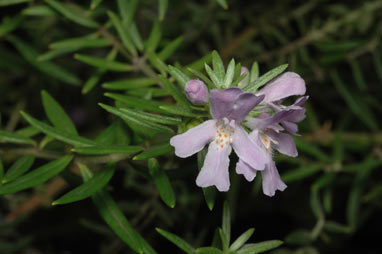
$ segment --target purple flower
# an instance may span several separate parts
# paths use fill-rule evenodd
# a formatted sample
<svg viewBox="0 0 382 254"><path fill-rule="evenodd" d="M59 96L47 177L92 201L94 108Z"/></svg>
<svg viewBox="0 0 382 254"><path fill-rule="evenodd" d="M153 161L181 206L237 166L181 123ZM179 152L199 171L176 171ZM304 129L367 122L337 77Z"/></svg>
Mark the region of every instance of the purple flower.
<svg viewBox="0 0 382 254"><path fill-rule="evenodd" d="M249 135L240 124L251 110L262 100L264 96L255 96L254 94L242 92L240 88L233 87L223 90L214 89L210 91L210 112L214 120L208 120L184 133L171 138L170 143L175 149L175 155L183 158L188 157L202 150L205 145L209 143L208 151L202 168L196 180L196 184L201 187L216 186L219 191L228 191L230 185L228 168L229 166L229 156L233 148L235 152L241 160L252 168L258 170L263 170L267 161L267 158L259 145L250 138Z"/></svg>
<svg viewBox="0 0 382 254"><path fill-rule="evenodd" d="M198 80L191 80L186 84L185 88L185 92L187 97L193 104L198 105L202 105L208 103L208 89L206 85L202 81Z"/></svg>

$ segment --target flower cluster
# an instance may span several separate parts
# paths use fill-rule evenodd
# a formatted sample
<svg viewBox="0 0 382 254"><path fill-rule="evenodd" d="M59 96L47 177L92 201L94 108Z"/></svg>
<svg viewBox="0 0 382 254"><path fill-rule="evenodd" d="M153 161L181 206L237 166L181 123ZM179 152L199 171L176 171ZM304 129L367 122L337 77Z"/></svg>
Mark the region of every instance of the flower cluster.
<svg viewBox="0 0 382 254"><path fill-rule="evenodd" d="M229 156L233 148L239 159L236 165L236 172L243 175L249 182L255 178L257 171L261 172L264 195L273 196L276 190L282 191L287 187L280 178L275 163L272 158L273 149L292 157L297 156L296 146L292 138L285 131L297 136L297 123L305 119L305 110L302 106L309 97L303 96L297 99L294 104L287 106L282 105L283 100L289 96L304 95L306 90L304 81L297 73L287 72L272 81L263 88L254 94L242 91L239 87L234 86L223 90L213 89L209 92L205 84L197 79L186 83L185 92L191 102L198 105L210 103L210 113L213 119L206 121L199 125L171 138L170 143L175 149L175 154L183 158L188 157L200 151L208 144L208 151L202 168L196 180L196 184L201 187L215 186L220 191L228 191L230 186L229 173ZM252 117L248 114L257 106L261 106L256 117ZM249 72L246 68L241 72Z"/></svg>

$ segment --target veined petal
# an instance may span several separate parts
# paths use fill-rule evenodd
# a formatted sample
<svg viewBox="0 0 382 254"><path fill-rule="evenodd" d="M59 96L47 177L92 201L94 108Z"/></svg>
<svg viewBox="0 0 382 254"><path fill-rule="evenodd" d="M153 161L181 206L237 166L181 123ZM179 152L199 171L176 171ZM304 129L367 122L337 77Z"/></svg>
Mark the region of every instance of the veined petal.
<svg viewBox="0 0 382 254"><path fill-rule="evenodd" d="M254 137L250 138L248 134L239 124L235 124L235 132L232 139L232 146L239 158L241 159L254 169L259 170L263 170L267 161L266 152L260 147L256 141L258 138Z"/></svg>
<svg viewBox="0 0 382 254"><path fill-rule="evenodd" d="M275 194L276 190L280 190L281 191L285 190L287 186L286 185L281 179L278 172L274 160L273 162L272 158L266 166L266 169L262 171L262 186L264 194L271 197Z"/></svg>
<svg viewBox="0 0 382 254"><path fill-rule="evenodd" d="M246 163L242 160L240 158L238 162L236 165L236 173L239 174L243 174L246 179L246 180L251 182L256 176L256 170L252 168Z"/></svg>
<svg viewBox="0 0 382 254"><path fill-rule="evenodd" d="M202 187L216 186L219 191L228 191L230 186L229 173L228 169L229 167L229 156L232 150L231 146L229 145L224 146L221 150L219 146L216 142L211 142L208 148L207 154L205 158L203 166L197 177L196 182L197 186Z"/></svg>
<svg viewBox="0 0 382 254"><path fill-rule="evenodd" d="M214 89L210 91L210 112L214 119L221 119L228 116L232 111L236 98L242 93L243 93L240 88L236 87L230 87L230 88L223 90Z"/></svg>
<svg viewBox="0 0 382 254"><path fill-rule="evenodd" d="M239 123L244 119L251 110L263 100L264 96L265 95L257 96L251 93L243 93L238 96L233 105L232 111L230 113L227 117L234 120Z"/></svg>
<svg viewBox="0 0 382 254"><path fill-rule="evenodd" d="M275 79L268 84L255 95L260 95L264 94L265 97L262 103L267 103L279 100L290 96L297 95L303 95L306 91L305 82L298 74L291 72L286 72L279 77Z"/></svg>
<svg viewBox="0 0 382 254"><path fill-rule="evenodd" d="M202 150L205 145L214 139L216 130L216 120L208 120L199 125L195 127L190 129L184 133L175 136L170 139L170 143L175 149L175 154L179 157L183 158L188 157Z"/></svg>
<svg viewBox="0 0 382 254"><path fill-rule="evenodd" d="M297 150L296 145L293 139L290 135L283 133L279 133L272 131L270 131L266 134L268 135L274 140L278 142L279 143L274 146L279 152L292 157L296 157L298 154Z"/></svg>

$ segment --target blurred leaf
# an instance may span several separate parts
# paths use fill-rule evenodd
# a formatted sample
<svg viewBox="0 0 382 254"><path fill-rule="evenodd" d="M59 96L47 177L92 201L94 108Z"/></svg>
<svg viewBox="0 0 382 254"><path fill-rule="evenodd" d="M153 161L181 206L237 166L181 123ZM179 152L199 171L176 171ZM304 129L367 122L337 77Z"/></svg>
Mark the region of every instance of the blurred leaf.
<svg viewBox="0 0 382 254"><path fill-rule="evenodd" d="M268 240L270 241L265 241L258 243L245 245L245 246L237 251L237 254L246 254L261 253L275 248L283 244L283 242L279 240Z"/></svg>
<svg viewBox="0 0 382 254"><path fill-rule="evenodd" d="M87 16L85 15L84 11L76 11L68 6L62 3L55 0L43 0L54 9L60 13L65 17L74 22L83 26L91 28L97 28L99 24Z"/></svg>
<svg viewBox="0 0 382 254"><path fill-rule="evenodd" d="M161 37L161 28L160 23L159 21L155 21L152 28L151 32L147 41L145 45L145 52L155 52L156 49L160 41Z"/></svg>
<svg viewBox="0 0 382 254"><path fill-rule="evenodd" d="M21 113L25 120L38 129L42 132L59 140L63 142L71 144L75 146L84 146L95 145L94 141L75 135L66 132L48 125L34 118L28 114L24 112L21 112Z"/></svg>
<svg viewBox="0 0 382 254"><path fill-rule="evenodd" d="M45 53L44 53L40 55L36 58L38 62L42 61L46 61L51 60L60 56L65 55L76 51L79 49L76 47L73 47L69 48L63 48L50 50Z"/></svg>
<svg viewBox="0 0 382 254"><path fill-rule="evenodd" d="M27 126L27 127L20 129L14 132L16 134L29 138L34 136L40 133L40 131L36 128L33 126Z"/></svg>
<svg viewBox="0 0 382 254"><path fill-rule="evenodd" d="M103 129L103 130L94 140L97 144L106 145L112 145L115 141L116 137L115 132L117 124L117 121L114 121L113 123L108 126L108 127Z"/></svg>
<svg viewBox="0 0 382 254"><path fill-rule="evenodd" d="M353 60L355 61L351 61L350 64L351 66L354 79L355 82L360 90L361 91L365 91L367 90L367 86L363 76L361 68L358 62L359 61Z"/></svg>
<svg viewBox="0 0 382 254"><path fill-rule="evenodd" d="M110 11L109 11L106 13L110 16L109 17L118 33L120 38L121 38L123 44L130 53L134 56L138 55L137 54L137 52L132 42L132 40L129 34L123 26L118 16L112 12Z"/></svg>
<svg viewBox="0 0 382 254"><path fill-rule="evenodd" d="M101 189L109 182L112 177L114 173L114 165L108 164L100 170L100 171L87 181L81 185L73 189L69 192L65 194L58 199L52 202L52 205L59 205L71 203L85 199L91 196L95 193Z"/></svg>
<svg viewBox="0 0 382 254"><path fill-rule="evenodd" d="M290 233L286 236L285 241L287 244L294 245L302 245L300 246L309 245L314 240L312 237L310 232L306 230L302 229L298 229Z"/></svg>
<svg viewBox="0 0 382 254"><path fill-rule="evenodd" d="M151 147L139 154L133 157L133 160L144 160L162 155L169 153L169 152L174 150L174 149L169 143L165 143L160 145L154 146Z"/></svg>
<svg viewBox="0 0 382 254"><path fill-rule="evenodd" d="M153 79L149 78L131 78L131 79L112 81L106 82L102 84L102 87L107 89L114 90L122 90L135 89L150 86L157 84L157 81Z"/></svg>
<svg viewBox="0 0 382 254"><path fill-rule="evenodd" d="M172 208L174 208L176 203L176 199L175 194L172 187L169 179L164 170L160 168L158 161L154 158L149 158L148 163L149 172L153 179L161 198L165 204Z"/></svg>
<svg viewBox="0 0 382 254"><path fill-rule="evenodd" d="M2 181L0 182L4 183L10 182L16 179L20 176L22 175L29 170L32 165L33 165L35 157L32 155L26 155L24 156L19 158L7 171L3 177Z"/></svg>
<svg viewBox="0 0 382 254"><path fill-rule="evenodd" d="M124 24L129 25L131 24L135 14L139 0L117 0L118 8Z"/></svg>
<svg viewBox="0 0 382 254"><path fill-rule="evenodd" d="M318 159L322 161L330 161L330 157L323 152L315 145L303 140L302 138L294 138L294 140L298 149L299 150L303 151L308 154L309 154Z"/></svg>
<svg viewBox="0 0 382 254"><path fill-rule="evenodd" d="M143 148L139 146L135 146L115 145L94 145L96 146L77 147L72 149L72 151L77 153L84 154L98 155L107 154L131 154L139 152L143 150Z"/></svg>
<svg viewBox="0 0 382 254"><path fill-rule="evenodd" d="M92 195L92 199L97 207L100 214L105 221L116 234L120 237L122 241L129 245L132 249L140 253L155 254L156 252L132 227L118 206L108 193L108 192L104 190L100 190ZM82 176L85 182L88 182L93 176L92 172L83 164L79 164Z"/></svg>
<svg viewBox="0 0 382 254"><path fill-rule="evenodd" d="M47 91L43 90L42 89L41 94L42 100L45 112L47 116L50 121L56 128L71 134L78 135L77 131L73 123L69 117L61 106Z"/></svg>
<svg viewBox="0 0 382 254"><path fill-rule="evenodd" d="M184 94L184 93L179 90L176 86L168 81L167 78L163 77L164 76L159 76L159 78L165 87L171 94L177 102L181 105L186 107L190 107L191 106L188 100Z"/></svg>
<svg viewBox="0 0 382 254"><path fill-rule="evenodd" d="M2 19L2 23L0 25L0 36L3 36L11 32L17 28L18 28L21 23L24 19L24 17L20 15L17 15L13 17L5 17ZM1 3L0 1L0 5L1 7Z"/></svg>
<svg viewBox="0 0 382 254"><path fill-rule="evenodd" d="M219 5L225 9L228 9L228 5L226 1L227 0L216 0Z"/></svg>
<svg viewBox="0 0 382 254"><path fill-rule="evenodd" d="M333 221L326 221L324 227L325 230L336 233L343 233L348 234L352 232L353 232L352 228L348 226L345 226Z"/></svg>
<svg viewBox="0 0 382 254"><path fill-rule="evenodd" d="M195 61L190 64L186 65L185 68L191 68L197 70L202 70L205 66L205 64L209 64L211 62L212 58L212 53L210 53Z"/></svg>
<svg viewBox="0 0 382 254"><path fill-rule="evenodd" d="M159 5L158 9L159 15L159 20L163 21L162 20L164 19L168 5L168 0L158 0Z"/></svg>
<svg viewBox="0 0 382 254"><path fill-rule="evenodd" d="M78 49L85 48L96 48L108 46L112 45L112 43L108 40L104 38L97 38L100 36L96 33L92 33L87 35L79 37L71 38L58 41L52 43L48 46L52 49L76 48Z"/></svg>
<svg viewBox="0 0 382 254"><path fill-rule="evenodd" d="M227 201L225 201L224 204L223 208L222 225L222 229L224 233L226 238L226 242L229 246L230 242L231 228L231 218L229 205Z"/></svg>
<svg viewBox="0 0 382 254"><path fill-rule="evenodd" d="M120 111L128 113L128 114L137 116L138 118L145 119L145 120L157 123L167 124L174 125L180 124L182 122L180 118L171 117L160 115L148 113L143 111L126 108L120 108Z"/></svg>
<svg viewBox="0 0 382 254"><path fill-rule="evenodd" d="M21 144L25 144L36 145L36 142L33 140L29 138L27 138L19 134L14 133L6 131L0 130L0 143L8 142L10 143Z"/></svg>
<svg viewBox="0 0 382 254"><path fill-rule="evenodd" d="M166 76L167 71L168 73L168 68L167 66L154 52L150 51L146 54L149 61L152 66L159 71L162 75Z"/></svg>
<svg viewBox="0 0 382 254"><path fill-rule="evenodd" d="M231 86L234 77L235 67L235 61L236 60L232 59L229 64L227 68L227 71L224 78L223 85L224 88L229 88L227 87Z"/></svg>
<svg viewBox="0 0 382 254"><path fill-rule="evenodd" d="M190 78L179 69L173 66L169 65L169 72L178 82L181 86L183 88L184 88L187 82L191 80Z"/></svg>
<svg viewBox="0 0 382 254"><path fill-rule="evenodd" d="M169 43L157 54L159 58L163 61L165 61L171 56L172 56L175 51L180 47L183 42L184 38L183 36L179 36L174 40Z"/></svg>
<svg viewBox="0 0 382 254"><path fill-rule="evenodd" d="M0 0L0 6L4 6L11 5L19 4L29 2L32 0Z"/></svg>
<svg viewBox="0 0 382 254"><path fill-rule="evenodd" d="M156 231L168 240L184 251L188 254L194 254L196 250L189 244L185 241L176 235L159 228L156 228Z"/></svg>
<svg viewBox="0 0 382 254"><path fill-rule="evenodd" d="M39 53L33 48L26 43L13 36L8 36L7 38L15 47L21 54L25 59L28 62L37 69L42 72L48 75L68 84L75 85L80 85L80 80L76 76L62 68L48 61L40 62L36 60L39 55Z"/></svg>
<svg viewBox="0 0 382 254"><path fill-rule="evenodd" d="M231 251L235 251L237 250L245 244L253 234L255 229L254 228L250 228L237 238L232 244L229 249Z"/></svg>
<svg viewBox="0 0 382 254"><path fill-rule="evenodd" d="M56 12L52 10L49 6L43 5L34 5L23 9L21 13L24 15L35 16L55 16L56 14Z"/></svg>
<svg viewBox="0 0 382 254"><path fill-rule="evenodd" d="M74 57L75 59L85 63L92 66L105 69L106 70L120 72L125 72L133 70L133 66L122 62L113 61L102 58L94 57L86 55L79 54L75 54Z"/></svg>
<svg viewBox="0 0 382 254"><path fill-rule="evenodd" d="M309 164L311 165L303 166L302 167L292 170L291 170L281 175L282 180L286 183L288 183L301 180L311 176L320 171L322 171L321 170L323 166L320 164Z"/></svg>
<svg viewBox="0 0 382 254"><path fill-rule="evenodd" d="M216 76L217 81L216 85L219 87L222 85L225 74L225 70L223 62L220 56L215 49L212 53L212 58L213 72ZM209 72L208 74L209 74L211 78L212 80L212 78Z"/></svg>
<svg viewBox="0 0 382 254"><path fill-rule="evenodd" d="M175 114L176 115L194 117L202 117L209 116L205 113L198 113L194 112L188 108L172 105L164 105L159 108L169 113Z"/></svg>
<svg viewBox="0 0 382 254"><path fill-rule="evenodd" d="M334 70L330 72L330 75L335 86L337 90L342 96L346 103L356 116L359 117L362 122L369 128L374 131L378 128L377 122L371 112L368 108L361 100L356 97L355 98L352 94L346 87L343 83L339 76L337 71Z"/></svg>
<svg viewBox="0 0 382 254"><path fill-rule="evenodd" d="M196 253L203 254L222 254L223 252L221 250L214 247L203 247L196 249Z"/></svg>
<svg viewBox="0 0 382 254"><path fill-rule="evenodd" d="M139 32L136 24L134 23L133 22L130 26L130 29L128 29L130 34L130 36L133 42L137 48L138 48L141 52L144 48L140 33Z"/></svg>
<svg viewBox="0 0 382 254"><path fill-rule="evenodd" d="M4 174L4 168L1 157L0 158L0 184L2 182Z"/></svg>
<svg viewBox="0 0 382 254"><path fill-rule="evenodd" d="M36 169L29 173L24 175L9 183L0 186L0 195L9 194L17 192L40 184L48 180L59 173L67 167L71 160L74 157L70 155L66 155L58 159L50 162Z"/></svg>
<svg viewBox="0 0 382 254"><path fill-rule="evenodd" d="M242 89L244 90L242 91L255 93L260 87L264 85L270 81L274 78L281 74L288 66L288 64L283 64L269 71L255 80L250 82L247 86Z"/></svg>
<svg viewBox="0 0 382 254"><path fill-rule="evenodd" d="M103 0L91 0L91 4L90 7L91 9L95 9L102 1Z"/></svg>
<svg viewBox="0 0 382 254"><path fill-rule="evenodd" d="M201 72L197 70L190 68L188 68L188 71L202 79L202 81L204 81L210 89L216 88L214 84L210 81L211 80L206 77L208 76L206 76Z"/></svg>

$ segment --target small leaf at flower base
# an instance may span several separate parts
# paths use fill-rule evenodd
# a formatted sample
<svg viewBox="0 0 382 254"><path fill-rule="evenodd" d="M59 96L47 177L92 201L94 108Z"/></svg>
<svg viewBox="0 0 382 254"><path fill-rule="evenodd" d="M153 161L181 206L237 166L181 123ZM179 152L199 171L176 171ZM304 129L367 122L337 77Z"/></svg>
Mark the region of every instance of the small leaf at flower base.
<svg viewBox="0 0 382 254"><path fill-rule="evenodd" d="M81 154L97 155L116 154L133 154L139 152L143 150L143 147L137 146L114 145L113 145L94 145L96 146L91 146L79 147L73 148L72 151Z"/></svg>
<svg viewBox="0 0 382 254"><path fill-rule="evenodd" d="M149 113L142 111L133 109L125 108L120 108L120 111L123 112L127 112L128 114L135 115L140 118L150 121L158 123L173 125L177 125L181 123L182 122L180 118L171 117L155 114Z"/></svg>
<svg viewBox="0 0 382 254"><path fill-rule="evenodd" d="M9 182L10 182L16 179L20 176L22 175L29 170L32 165L33 165L35 157L32 155L27 155L18 159L7 171L3 177L2 181L1 181L3 184Z"/></svg>
<svg viewBox="0 0 382 254"><path fill-rule="evenodd" d="M94 28L98 27L98 23L93 20L87 16L85 15L84 11L76 11L68 6L58 1L54 0L43 0L54 9L70 20L78 24L85 26L85 27ZM80 7L76 6L77 10Z"/></svg>
<svg viewBox="0 0 382 254"><path fill-rule="evenodd" d="M6 131L0 130L0 143L8 143L23 144L36 145L36 142L33 140L29 138L27 138L19 134L14 133Z"/></svg>
<svg viewBox="0 0 382 254"><path fill-rule="evenodd" d="M191 79L179 69L173 66L169 65L169 72L178 82L181 86L183 88L184 88L188 81L192 80Z"/></svg>
<svg viewBox="0 0 382 254"><path fill-rule="evenodd" d="M93 194L91 197L99 212L101 216L104 220L120 239L127 244L130 248L139 253L156 254L156 252L142 237L138 232L134 230L125 216L116 203L112 198L107 191L101 189ZM93 177L93 173L83 164L78 164L83 178L84 182L88 182Z"/></svg>
<svg viewBox="0 0 382 254"><path fill-rule="evenodd" d="M288 66L288 64L283 64L269 71L255 80L251 82L245 87L243 89L244 92L250 92L255 93L260 87L264 85L268 82L282 73Z"/></svg>
<svg viewBox="0 0 382 254"><path fill-rule="evenodd" d="M156 228L156 231L168 240L184 251L188 254L195 254L195 252L196 250L188 243L184 240L178 236L176 235L159 228Z"/></svg>
<svg viewBox="0 0 382 254"><path fill-rule="evenodd" d="M216 87L221 88L221 82L218 78L215 73L211 68L209 65L205 64L205 69L210 78Z"/></svg>
<svg viewBox="0 0 382 254"><path fill-rule="evenodd" d="M168 5L168 0L158 0L159 4L158 10L159 14L159 19L161 22L164 18Z"/></svg>
<svg viewBox="0 0 382 254"><path fill-rule="evenodd" d="M149 148L143 152L133 157L133 160L144 160L155 157L163 155L168 153L174 150L174 148L168 143L164 143L166 144L163 144L155 146Z"/></svg>
<svg viewBox="0 0 382 254"><path fill-rule="evenodd" d="M253 234L255 229L254 228L250 228L236 239L232 244L229 249L231 251L235 251L237 250L245 244L252 235Z"/></svg>
<svg viewBox="0 0 382 254"><path fill-rule="evenodd" d="M179 36L168 44L157 54L159 58L163 61L165 61L171 56L172 56L175 51L180 47L183 42L184 38L183 36Z"/></svg>
<svg viewBox="0 0 382 254"><path fill-rule="evenodd" d="M155 21L154 23L148 39L145 45L145 52L155 52L156 49L161 38L161 30L160 23L159 21Z"/></svg>
<svg viewBox="0 0 382 254"><path fill-rule="evenodd" d="M75 54L74 57L75 59L85 63L94 67L102 68L106 70L120 72L127 72L133 70L133 69L132 65L121 62L108 60L103 58L94 57L80 54Z"/></svg>
<svg viewBox="0 0 382 254"><path fill-rule="evenodd" d="M197 113L192 111L191 109L183 107L172 105L160 106L160 110L161 109L169 113L170 113L182 116L197 117L201 117L208 116L208 114L206 113Z"/></svg>
<svg viewBox="0 0 382 254"><path fill-rule="evenodd" d="M282 244L283 244L283 242L279 240L270 240L268 241L264 241L259 243L249 244L240 249L235 253L240 254L245 254L262 253L269 250L276 248Z"/></svg>
<svg viewBox="0 0 382 254"><path fill-rule="evenodd" d="M231 229L231 225L230 210L229 205L227 201L225 201L224 204L223 208L222 223L222 229L226 238L225 240L228 245L229 245L230 241Z"/></svg>
<svg viewBox="0 0 382 254"><path fill-rule="evenodd" d="M96 143L95 142L86 138L71 134L53 127L38 120L34 118L28 114L24 112L21 112L21 114L28 123L29 123L38 129L42 132L59 140L63 142L71 144L75 146L86 146L93 145Z"/></svg>
<svg viewBox="0 0 382 254"><path fill-rule="evenodd" d="M48 180L59 173L66 168L71 161L74 156L67 155L55 160L50 162L34 170L29 173L24 175L9 183L0 186L0 195L9 194L13 193L29 188L33 187L42 183Z"/></svg>
<svg viewBox="0 0 382 254"><path fill-rule="evenodd" d="M69 117L61 106L47 91L43 90L41 93L42 101L46 115L50 121L56 128L75 135L78 135L77 131L73 123Z"/></svg>
<svg viewBox="0 0 382 254"><path fill-rule="evenodd" d="M141 88L154 85L158 83L159 82L155 80L150 78L131 78L131 79L112 81L110 81L102 84L102 87L107 89L114 90L125 90Z"/></svg>
<svg viewBox="0 0 382 254"><path fill-rule="evenodd" d="M221 250L214 247L203 247L196 249L196 253L201 254L222 254L223 252Z"/></svg>
<svg viewBox="0 0 382 254"><path fill-rule="evenodd" d="M175 194L172 187L169 179L164 170L160 168L158 161L154 158L152 158L148 160L148 164L149 172L153 179L161 198L169 207L174 208L176 203L176 199Z"/></svg>
<svg viewBox="0 0 382 254"><path fill-rule="evenodd" d="M233 81L235 69L235 61L236 60L232 59L229 64L227 68L227 71L224 78L223 85L224 88L229 88L227 87L231 86L232 81Z"/></svg>
<svg viewBox="0 0 382 254"><path fill-rule="evenodd" d="M51 203L54 205L59 205L71 203L82 200L89 197L98 191L102 188L109 182L112 177L114 173L114 165L109 164L103 168L96 174L90 179L86 182L60 197L60 198Z"/></svg>
<svg viewBox="0 0 382 254"><path fill-rule="evenodd" d="M191 72L193 74L197 76L205 82L210 89L216 88L216 86L212 83L210 79L206 78L208 77L206 76L201 72L197 70L190 68L186 69Z"/></svg>
<svg viewBox="0 0 382 254"><path fill-rule="evenodd" d="M311 234L310 231L302 229L298 229L300 230L296 230L290 233L286 236L285 241L287 244L294 245L300 245L302 246L310 244L314 239L313 239Z"/></svg>
<svg viewBox="0 0 382 254"><path fill-rule="evenodd" d="M184 92L182 92L173 84L166 78L163 76L159 76L159 78L165 87L171 94L178 103L183 106L188 107L190 106L190 103L184 94Z"/></svg>
<svg viewBox="0 0 382 254"><path fill-rule="evenodd" d="M252 82L258 79L259 77L259 67L258 62L255 61L252 65L250 72L249 81Z"/></svg>
<svg viewBox="0 0 382 254"><path fill-rule="evenodd" d="M223 62L219 54L214 50L212 53L212 59L213 71L215 74L219 84L221 84L223 81L225 74L225 70Z"/></svg>

